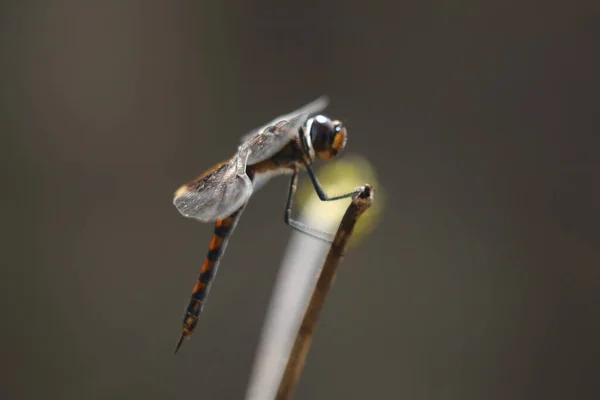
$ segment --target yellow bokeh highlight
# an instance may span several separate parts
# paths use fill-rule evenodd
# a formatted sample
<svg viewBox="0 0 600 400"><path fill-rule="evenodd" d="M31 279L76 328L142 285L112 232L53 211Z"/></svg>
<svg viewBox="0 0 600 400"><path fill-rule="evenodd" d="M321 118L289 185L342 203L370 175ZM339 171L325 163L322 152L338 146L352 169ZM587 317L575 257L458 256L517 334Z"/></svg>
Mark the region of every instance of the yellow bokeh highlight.
<svg viewBox="0 0 600 400"><path fill-rule="evenodd" d="M334 196L351 191L358 187L368 183L375 189L375 198L372 206L361 217L355 227L353 235L349 243L350 246L355 245L367 235L374 230L381 217L385 202L385 190L378 181L375 170L365 157L349 154L341 159L330 162L315 170L318 179L328 196ZM308 177L303 176L303 180L299 186L297 194L298 204L302 214L307 214L309 220L325 219L338 226L350 202L350 198L341 200L325 202L319 199Z"/></svg>

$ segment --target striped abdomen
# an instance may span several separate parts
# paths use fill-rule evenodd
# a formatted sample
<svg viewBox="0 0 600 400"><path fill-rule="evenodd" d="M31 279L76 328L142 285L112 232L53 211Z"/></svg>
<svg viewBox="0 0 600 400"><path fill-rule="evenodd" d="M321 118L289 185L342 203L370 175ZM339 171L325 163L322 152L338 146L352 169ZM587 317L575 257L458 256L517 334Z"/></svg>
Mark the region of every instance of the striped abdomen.
<svg viewBox="0 0 600 400"><path fill-rule="evenodd" d="M202 266L198 279L192 293L183 321L183 331L175 352L179 349L183 340L192 334L197 323L199 315L202 311L205 299L208 294L212 280L216 274L220 260L227 246L228 239L233 231L241 213L245 206L242 207L227 218L216 221L214 232L207 255Z"/></svg>

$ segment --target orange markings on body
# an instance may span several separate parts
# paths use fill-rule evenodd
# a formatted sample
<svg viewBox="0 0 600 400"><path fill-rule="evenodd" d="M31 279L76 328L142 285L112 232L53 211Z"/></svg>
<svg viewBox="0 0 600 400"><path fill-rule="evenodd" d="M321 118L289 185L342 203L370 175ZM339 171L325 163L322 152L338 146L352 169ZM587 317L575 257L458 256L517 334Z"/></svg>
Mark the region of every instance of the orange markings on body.
<svg viewBox="0 0 600 400"><path fill-rule="evenodd" d="M217 219L216 226L218 228L228 228L232 225L233 221L233 218L224 218L226 219L218 220Z"/></svg>
<svg viewBox="0 0 600 400"><path fill-rule="evenodd" d="M279 167L278 166L273 160L269 159L268 159L251 166L253 167L252 168L255 173L262 173L275 170Z"/></svg>
<svg viewBox="0 0 600 400"><path fill-rule="evenodd" d="M328 160L334 157L335 153L333 151L329 150L324 150L326 151L321 151L316 153L316 155L319 159L324 160Z"/></svg>
<svg viewBox="0 0 600 400"><path fill-rule="evenodd" d="M250 167L255 175L266 174L279 171L279 173L283 174L287 172L293 172L297 167L297 162L283 163L278 164L271 160L267 160L251 166Z"/></svg>
<svg viewBox="0 0 600 400"><path fill-rule="evenodd" d="M213 265L213 261L206 259L205 260L201 269L201 274L203 274L207 272L211 269Z"/></svg>
<svg viewBox="0 0 600 400"><path fill-rule="evenodd" d="M335 135L332 147L336 152L340 151L344 146L345 148L346 136L346 132L343 128Z"/></svg>
<svg viewBox="0 0 600 400"><path fill-rule="evenodd" d="M193 293L197 293L205 289L206 288L206 284L203 282L199 280L198 279L193 290Z"/></svg>
<svg viewBox="0 0 600 400"><path fill-rule="evenodd" d="M224 239L216 235L215 234L212 238L209 248L211 251L219 249L222 246L223 240Z"/></svg>

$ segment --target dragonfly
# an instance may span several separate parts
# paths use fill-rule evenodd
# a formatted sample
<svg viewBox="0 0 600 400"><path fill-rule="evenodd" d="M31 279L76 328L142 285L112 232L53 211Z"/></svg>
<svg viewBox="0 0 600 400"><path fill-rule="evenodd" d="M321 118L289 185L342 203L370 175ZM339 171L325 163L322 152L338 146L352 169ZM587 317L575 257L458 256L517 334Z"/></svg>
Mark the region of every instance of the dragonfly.
<svg viewBox="0 0 600 400"><path fill-rule="evenodd" d="M214 233L183 318L183 330L175 349L176 354L183 341L193 333L229 239L237 224L252 194L277 175L291 175L290 183L284 213L284 222L292 228L326 242L332 242L333 235L312 228L291 218L292 204L298 183L300 171L306 170L319 198L323 201L333 201L348 198L364 189L358 188L340 195L328 196L319 182L313 170L313 160L331 160L343 150L347 141L347 130L341 121L332 119L319 113L327 107L329 100L326 96L322 96L289 114L282 115L244 135L234 155L228 159L215 165L201 175L178 188L174 195L173 203L182 216L206 223L214 223Z"/></svg>

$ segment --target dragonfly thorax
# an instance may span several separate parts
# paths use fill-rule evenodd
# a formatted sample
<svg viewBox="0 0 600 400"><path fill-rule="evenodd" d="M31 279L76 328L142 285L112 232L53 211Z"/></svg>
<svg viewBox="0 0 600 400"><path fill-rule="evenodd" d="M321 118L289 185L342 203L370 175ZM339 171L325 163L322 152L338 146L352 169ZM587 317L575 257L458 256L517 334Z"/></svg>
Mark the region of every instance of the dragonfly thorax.
<svg viewBox="0 0 600 400"><path fill-rule="evenodd" d="M318 115L308 119L305 125L304 130L307 143L311 152L319 159L324 160L328 160L336 156L345 146L347 138L347 133L346 129L340 121L336 120L332 120L328 117L322 115Z"/></svg>

